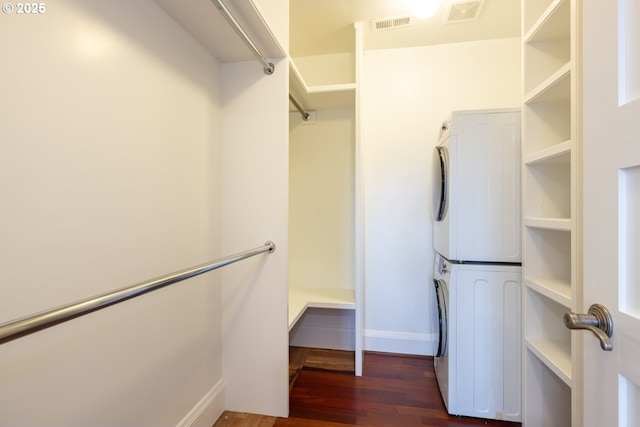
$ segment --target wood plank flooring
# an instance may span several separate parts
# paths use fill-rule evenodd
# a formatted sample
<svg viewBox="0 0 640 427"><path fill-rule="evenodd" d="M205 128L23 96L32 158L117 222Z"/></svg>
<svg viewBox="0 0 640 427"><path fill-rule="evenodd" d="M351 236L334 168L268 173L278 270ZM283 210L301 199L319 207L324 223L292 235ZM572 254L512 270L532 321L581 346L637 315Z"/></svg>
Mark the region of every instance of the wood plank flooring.
<svg viewBox="0 0 640 427"><path fill-rule="evenodd" d="M350 351L331 350L311 348L297 347L291 346L289 350L289 387L291 391L299 374L303 368L320 369L335 372L345 372L355 375L355 364L354 353Z"/></svg>
<svg viewBox="0 0 640 427"><path fill-rule="evenodd" d="M450 416L446 411L439 392L435 377L432 358L411 356L368 353L364 356L363 377L354 377L353 372L353 353L310 349L293 349L290 354L290 415L287 419L232 413L224 414L213 427L340 427L355 426L398 427L424 426L439 427L470 427L475 426L504 427L520 427L518 423Z"/></svg>
<svg viewBox="0 0 640 427"><path fill-rule="evenodd" d="M226 411L221 416L214 425L213 427L273 427L277 418L269 416L242 413Z"/></svg>

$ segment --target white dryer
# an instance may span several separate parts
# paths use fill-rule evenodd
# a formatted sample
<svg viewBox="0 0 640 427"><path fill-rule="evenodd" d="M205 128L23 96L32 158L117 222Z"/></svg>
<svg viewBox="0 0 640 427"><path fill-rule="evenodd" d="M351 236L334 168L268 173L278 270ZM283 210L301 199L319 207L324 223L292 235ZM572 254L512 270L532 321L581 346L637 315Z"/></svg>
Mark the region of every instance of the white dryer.
<svg viewBox="0 0 640 427"><path fill-rule="evenodd" d="M433 153L433 192L434 250L450 260L521 263L520 237L521 233L520 171L521 153L520 145L521 125L520 109L495 109L491 110L473 110L453 112L448 120L443 123L438 144Z"/></svg>

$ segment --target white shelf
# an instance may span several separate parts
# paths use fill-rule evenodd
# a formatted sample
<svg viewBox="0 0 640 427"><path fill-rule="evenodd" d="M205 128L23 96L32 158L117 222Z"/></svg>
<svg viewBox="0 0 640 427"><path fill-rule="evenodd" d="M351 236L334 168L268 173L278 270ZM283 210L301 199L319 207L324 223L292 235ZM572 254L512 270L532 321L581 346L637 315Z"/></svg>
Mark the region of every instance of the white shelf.
<svg viewBox="0 0 640 427"><path fill-rule="evenodd" d="M571 63L566 63L529 93L525 95L524 104L556 102L561 101L570 101L571 91L570 85L571 81Z"/></svg>
<svg viewBox="0 0 640 427"><path fill-rule="evenodd" d="M308 88L306 99L310 110L319 110L337 108L351 108L355 107L355 84L344 84L340 85L314 86Z"/></svg>
<svg viewBox="0 0 640 427"><path fill-rule="evenodd" d="M547 41L560 40L570 40L570 29L569 25L570 19L570 2L567 0L554 0L533 25L524 37L524 43L529 44Z"/></svg>
<svg viewBox="0 0 640 427"><path fill-rule="evenodd" d="M306 308L350 309L356 309L355 295L355 291L351 289L315 288L289 287L289 311L288 318L290 330L302 316Z"/></svg>
<svg viewBox="0 0 640 427"><path fill-rule="evenodd" d="M570 162L560 163L536 163L532 165L526 165L523 171L523 180L526 190L523 206L525 219L531 219L529 225L541 228L564 230L570 230L564 223L558 223L555 219L570 219L572 214L571 201L571 171Z"/></svg>
<svg viewBox="0 0 640 427"><path fill-rule="evenodd" d="M562 305L568 309L570 309L572 304L571 291L571 284L557 279L546 278L528 277L525 275L523 282L527 287L544 296Z"/></svg>
<svg viewBox="0 0 640 427"><path fill-rule="evenodd" d="M572 387L571 364L571 358L570 343L559 341L525 337L525 343L527 348L543 363L568 386Z"/></svg>
<svg viewBox="0 0 640 427"><path fill-rule="evenodd" d="M300 72L290 57L290 92L302 106L305 110L319 110L337 108L351 108L355 107L355 97L356 83L347 83L326 85L310 86L306 83Z"/></svg>
<svg viewBox="0 0 640 427"><path fill-rule="evenodd" d="M526 158L530 155L549 149L570 140L572 145L574 144L572 127L571 110L572 110L570 101L563 101L561 102L523 104L523 141L525 141L523 148L523 153Z"/></svg>
<svg viewBox="0 0 640 427"><path fill-rule="evenodd" d="M546 9L542 15L528 33L523 36L523 67L525 71L523 82L524 93L528 93L564 65L571 62L570 5L570 0L557 0L547 4ZM524 6L529 6L532 2L526 1Z"/></svg>
<svg viewBox="0 0 640 427"><path fill-rule="evenodd" d="M526 227L543 229L548 230L571 231L572 227L572 220L568 218L535 218L526 217L524 220L524 224Z"/></svg>
<svg viewBox="0 0 640 427"><path fill-rule="evenodd" d="M524 158L524 165L533 165L539 163L543 163L548 164L556 162L560 162L565 163L571 160L566 158L570 155L571 147L571 141L569 140L546 148L527 155Z"/></svg>
<svg viewBox="0 0 640 427"><path fill-rule="evenodd" d="M526 231L524 237L524 260L523 265L524 277L532 278L535 277L547 280L557 281L560 283L571 283L572 272L571 267L571 232L563 230L556 230L541 228L526 227Z"/></svg>
<svg viewBox="0 0 640 427"><path fill-rule="evenodd" d="M315 86L311 86L307 87L307 92L308 90L309 95L315 95L325 93L347 92L355 91L356 85L355 83L346 83L342 84L324 85Z"/></svg>

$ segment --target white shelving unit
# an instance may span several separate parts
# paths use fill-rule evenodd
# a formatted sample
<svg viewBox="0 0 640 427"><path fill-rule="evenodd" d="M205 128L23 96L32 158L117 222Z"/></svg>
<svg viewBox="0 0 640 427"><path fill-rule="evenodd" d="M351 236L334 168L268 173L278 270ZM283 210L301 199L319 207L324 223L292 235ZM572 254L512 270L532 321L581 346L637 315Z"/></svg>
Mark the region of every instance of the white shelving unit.
<svg viewBox="0 0 640 427"><path fill-rule="evenodd" d="M523 295L523 359L524 393L523 426L580 426L578 395L571 390L580 382L575 376L581 360L575 339L563 323L563 313L578 309L581 296L579 270L579 189L578 182L580 137L577 132L577 33L578 13L576 0L522 0L523 109L523 281L525 288Z"/></svg>
<svg viewBox="0 0 640 427"><path fill-rule="evenodd" d="M361 262L360 228L359 153L358 77L360 73L362 41L362 28L357 23L354 27L354 42L355 50L354 54L322 55L315 57L289 58L290 74L290 93L306 112L316 111L317 125L321 124L323 110L351 109L353 111L355 134L350 135L355 151L353 169L355 202L353 224L354 254L353 279L348 288L332 286L331 280L327 280L327 287L320 287L290 280L289 287L289 330L299 330L296 326L304 323L304 315L307 309L328 309L351 310L355 312L353 329L354 333L356 375L362 374L362 275L359 269ZM327 263L327 268L332 268L331 263Z"/></svg>

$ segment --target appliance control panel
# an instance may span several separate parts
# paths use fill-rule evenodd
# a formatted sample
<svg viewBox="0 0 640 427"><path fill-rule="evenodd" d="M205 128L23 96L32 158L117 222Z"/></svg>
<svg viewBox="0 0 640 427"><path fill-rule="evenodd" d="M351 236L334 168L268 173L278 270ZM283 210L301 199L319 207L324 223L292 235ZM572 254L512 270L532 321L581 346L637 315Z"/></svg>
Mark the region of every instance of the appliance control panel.
<svg viewBox="0 0 640 427"><path fill-rule="evenodd" d="M438 273L442 275L446 275L450 270L450 264L443 257L439 256L438 258L438 262L437 269Z"/></svg>

